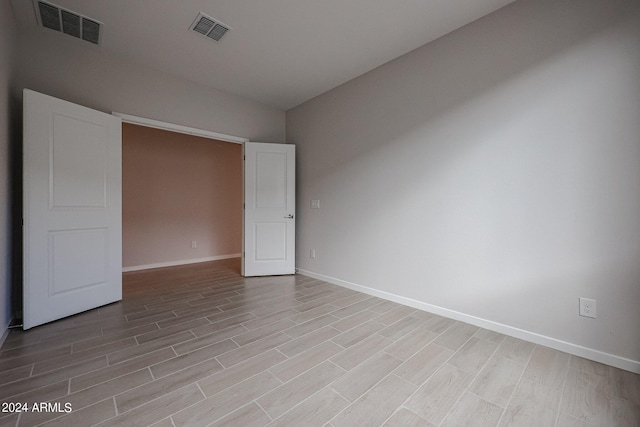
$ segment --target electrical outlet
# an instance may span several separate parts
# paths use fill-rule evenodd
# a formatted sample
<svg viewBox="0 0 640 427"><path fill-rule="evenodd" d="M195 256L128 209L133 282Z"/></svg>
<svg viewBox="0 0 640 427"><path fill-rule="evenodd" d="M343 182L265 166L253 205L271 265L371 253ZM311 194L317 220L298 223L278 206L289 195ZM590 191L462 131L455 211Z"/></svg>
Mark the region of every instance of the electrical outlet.
<svg viewBox="0 0 640 427"><path fill-rule="evenodd" d="M597 318L597 303L595 299L581 298L579 300L580 307L579 305L579 315L584 317Z"/></svg>
<svg viewBox="0 0 640 427"><path fill-rule="evenodd" d="M316 251L315 249L311 249L310 252L310 257L311 259L315 259L316 257Z"/></svg>
<svg viewBox="0 0 640 427"><path fill-rule="evenodd" d="M195 240L191 242L191 248L195 249L196 247L197 249L197 240L196 242Z"/></svg>
<svg viewBox="0 0 640 427"><path fill-rule="evenodd" d="M319 209L320 207L320 200L316 199L312 200L311 201L311 208L314 209Z"/></svg>

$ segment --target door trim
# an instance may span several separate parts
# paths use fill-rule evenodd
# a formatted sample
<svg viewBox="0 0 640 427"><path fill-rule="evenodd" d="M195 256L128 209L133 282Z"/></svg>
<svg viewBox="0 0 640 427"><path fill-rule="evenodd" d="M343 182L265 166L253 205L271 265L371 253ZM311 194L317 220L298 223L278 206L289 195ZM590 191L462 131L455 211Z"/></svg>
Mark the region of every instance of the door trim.
<svg viewBox="0 0 640 427"><path fill-rule="evenodd" d="M220 133L166 122L126 114L117 112L113 112L112 115L120 117L123 123L129 123L164 130L213 139L240 144L250 141L247 138Z"/></svg>

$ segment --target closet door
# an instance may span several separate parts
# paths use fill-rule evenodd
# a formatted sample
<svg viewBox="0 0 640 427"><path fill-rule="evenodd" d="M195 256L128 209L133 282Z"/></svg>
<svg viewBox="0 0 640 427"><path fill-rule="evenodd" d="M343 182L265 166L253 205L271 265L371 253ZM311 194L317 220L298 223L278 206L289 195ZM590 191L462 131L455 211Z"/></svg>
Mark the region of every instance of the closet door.
<svg viewBox="0 0 640 427"><path fill-rule="evenodd" d="M249 276L282 275L295 274L295 145L246 142L244 146L244 213L242 275Z"/></svg>

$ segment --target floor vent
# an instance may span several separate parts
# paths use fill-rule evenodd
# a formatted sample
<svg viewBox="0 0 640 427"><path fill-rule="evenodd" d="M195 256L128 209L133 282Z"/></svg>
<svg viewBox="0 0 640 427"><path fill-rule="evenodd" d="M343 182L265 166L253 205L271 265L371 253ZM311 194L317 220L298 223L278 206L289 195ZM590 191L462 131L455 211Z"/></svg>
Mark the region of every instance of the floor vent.
<svg viewBox="0 0 640 427"><path fill-rule="evenodd" d="M78 38L97 45L101 43L102 29L103 24L95 20L65 9L53 4L38 0L34 1L36 8L36 15L41 26L50 29Z"/></svg>
<svg viewBox="0 0 640 427"><path fill-rule="evenodd" d="M230 29L229 27L210 17L200 12L190 28L194 31L200 34L208 37L216 41L220 41L222 38Z"/></svg>

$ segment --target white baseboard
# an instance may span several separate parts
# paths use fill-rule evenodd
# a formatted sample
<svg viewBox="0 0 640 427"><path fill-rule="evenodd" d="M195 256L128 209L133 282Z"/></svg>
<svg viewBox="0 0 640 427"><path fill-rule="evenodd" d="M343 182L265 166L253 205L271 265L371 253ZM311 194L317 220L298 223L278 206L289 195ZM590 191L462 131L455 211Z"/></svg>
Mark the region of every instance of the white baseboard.
<svg viewBox="0 0 640 427"><path fill-rule="evenodd" d="M150 269L167 267L183 265L228 259L238 258L242 255L238 253L239 254L231 254L214 256L202 258L183 260L173 261L158 263L126 267L121 270L124 272L129 272Z"/></svg>
<svg viewBox="0 0 640 427"><path fill-rule="evenodd" d="M589 348L517 328L466 314L387 292L324 275L301 269L297 269L297 273L313 278L384 299L425 311L431 313L456 320L506 335L548 347L580 357L632 372L640 374L640 362Z"/></svg>

